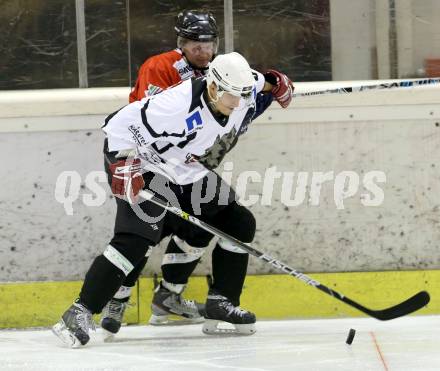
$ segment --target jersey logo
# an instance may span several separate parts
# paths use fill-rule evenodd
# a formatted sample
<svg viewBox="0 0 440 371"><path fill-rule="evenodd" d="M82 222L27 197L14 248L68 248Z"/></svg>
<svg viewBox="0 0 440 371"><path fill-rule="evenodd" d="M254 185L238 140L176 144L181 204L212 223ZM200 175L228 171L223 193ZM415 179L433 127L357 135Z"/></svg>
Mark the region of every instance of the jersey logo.
<svg viewBox="0 0 440 371"><path fill-rule="evenodd" d="M199 157L198 156L198 161L208 169L214 169L219 166L219 165L227 153L234 147L237 142L238 138L238 132L234 126L231 131L227 133L222 136L218 135L211 147L205 150L205 154Z"/></svg>
<svg viewBox="0 0 440 371"><path fill-rule="evenodd" d="M181 60L176 61L173 65L173 66L177 71L179 75L182 80L185 80L194 76L193 70L192 69L186 62L184 58L179 59Z"/></svg>
<svg viewBox="0 0 440 371"><path fill-rule="evenodd" d="M149 96L157 94L162 91L163 91L163 89L157 86L150 84L148 85L148 89L145 93L145 96Z"/></svg>
<svg viewBox="0 0 440 371"><path fill-rule="evenodd" d="M186 157L185 164L189 164L194 162L198 162L197 157L190 153L187 153Z"/></svg>
<svg viewBox="0 0 440 371"><path fill-rule="evenodd" d="M132 137L138 146L145 146L147 145L147 141L146 140L142 135L139 126L136 126L132 124L128 128L128 130L132 133Z"/></svg>
<svg viewBox="0 0 440 371"><path fill-rule="evenodd" d="M202 124L203 124L201 116L199 111L195 111L193 114L186 119L187 128L189 133L195 129L201 129Z"/></svg>

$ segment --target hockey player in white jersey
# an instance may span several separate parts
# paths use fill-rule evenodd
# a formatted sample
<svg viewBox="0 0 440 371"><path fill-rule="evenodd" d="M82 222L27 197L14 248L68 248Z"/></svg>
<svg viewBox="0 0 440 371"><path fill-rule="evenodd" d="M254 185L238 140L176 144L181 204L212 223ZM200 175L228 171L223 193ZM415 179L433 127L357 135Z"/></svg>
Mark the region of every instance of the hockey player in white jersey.
<svg viewBox="0 0 440 371"><path fill-rule="evenodd" d="M106 134L105 165L112 191L117 197L117 212L114 235L103 254L97 257L87 273L79 297L53 328L54 333L67 344L74 347L84 345L89 341L89 329L93 327L92 314L99 313L116 292L127 275L136 270L137 265L154 245L170 234L176 250L168 258L180 262L179 269L174 266L166 280L170 289L179 289L180 282L185 282L195 267L194 262L213 236L149 202L131 204L141 189L147 188L158 196L244 242L253 242L256 226L255 219L250 211L236 202L234 192L214 171L228 151L234 147L240 135L246 132L255 112L257 92L266 91L285 108L289 104L293 94L293 85L286 75L271 69L264 75L251 70L246 60L238 52L217 56L211 64L207 77L189 80L159 94L130 104L107 118L103 129ZM213 282L205 304L203 332L210 334L221 332L217 323L224 321L233 325L233 331L242 334L251 334L255 332L256 315L238 306L247 268L248 254L229 242L219 239L212 253Z"/></svg>

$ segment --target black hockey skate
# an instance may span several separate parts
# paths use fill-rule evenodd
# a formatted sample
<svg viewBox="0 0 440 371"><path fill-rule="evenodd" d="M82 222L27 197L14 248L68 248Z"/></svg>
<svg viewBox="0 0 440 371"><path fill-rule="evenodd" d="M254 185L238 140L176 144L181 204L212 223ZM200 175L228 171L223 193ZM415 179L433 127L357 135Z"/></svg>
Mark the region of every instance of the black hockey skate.
<svg viewBox="0 0 440 371"><path fill-rule="evenodd" d="M178 325L199 323L204 322L204 305L191 300L184 299L181 294L178 294L165 288L161 282L157 287L154 294L151 306L152 314L149 321L150 325Z"/></svg>
<svg viewBox="0 0 440 371"><path fill-rule="evenodd" d="M223 334L228 333L246 335L250 335L256 332L255 326L256 318L254 314L233 305L231 301L226 297L218 294L214 291L210 289L205 308L205 322L202 331L206 334ZM219 327L222 322L226 322L232 325L229 328Z"/></svg>
<svg viewBox="0 0 440 371"><path fill-rule="evenodd" d="M104 308L101 315L101 326L104 331L104 341L111 341L116 333L120 330L124 314L125 311L128 305L128 301L122 301L119 299L112 298L107 304Z"/></svg>
<svg viewBox="0 0 440 371"><path fill-rule="evenodd" d="M52 327L52 331L62 342L71 347L74 348L80 347L86 345L90 339L89 332L90 329L95 330L95 325L92 318L92 313L87 308L77 301L71 305L71 306L63 315L60 321Z"/></svg>

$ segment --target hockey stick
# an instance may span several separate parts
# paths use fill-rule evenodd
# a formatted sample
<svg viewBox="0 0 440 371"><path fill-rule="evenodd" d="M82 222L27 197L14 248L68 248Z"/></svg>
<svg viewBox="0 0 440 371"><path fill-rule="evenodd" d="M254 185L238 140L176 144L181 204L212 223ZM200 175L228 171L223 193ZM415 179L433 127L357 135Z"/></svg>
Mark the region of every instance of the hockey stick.
<svg viewBox="0 0 440 371"><path fill-rule="evenodd" d="M427 78L429 79L407 80L400 80L393 82L386 82L378 84L368 85L353 86L338 88L328 89L316 91L300 93L294 93L293 96L296 97L301 97L318 95L329 94L336 94L358 92L369 90L379 90L397 88L422 86L436 84L440 83L440 78Z"/></svg>
<svg viewBox="0 0 440 371"><path fill-rule="evenodd" d="M248 253L260 259L278 269L302 281L308 285L312 286L337 299L353 307L366 314L379 320L389 320L403 316L413 312L428 304L430 297L426 291L421 291L410 298L394 306L381 310L373 310L367 308L347 297L331 289L317 281L279 261L255 249L227 234L189 214L176 207L172 206L158 198L148 191L143 190L138 193L141 197L192 223L216 236L232 242Z"/></svg>

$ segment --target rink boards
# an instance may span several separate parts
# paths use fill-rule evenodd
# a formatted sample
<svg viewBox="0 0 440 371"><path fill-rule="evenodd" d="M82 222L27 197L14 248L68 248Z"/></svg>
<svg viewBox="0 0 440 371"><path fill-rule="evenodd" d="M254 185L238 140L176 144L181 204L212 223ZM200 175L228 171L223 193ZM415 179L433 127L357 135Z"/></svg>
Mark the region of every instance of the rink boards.
<svg viewBox="0 0 440 371"><path fill-rule="evenodd" d="M338 318L363 316L361 313L314 288L292 277L284 275L247 276L242 297L242 306L255 312L259 319L323 318ZM440 314L440 271L430 270L428 271L370 272L336 273L312 274L311 276L325 285L372 309L381 309L398 303L422 290L427 290L431 296L431 302L416 314ZM80 281L69 282L0 283L0 328L15 328L49 326L57 321L64 311L78 295L81 285ZM144 277L139 282L132 296L133 306L129 307L126 318L128 324L145 324L150 316L150 305L153 292L153 279ZM185 292L185 297L204 302L207 292L207 278L200 277L190 277L189 286Z"/></svg>
<svg viewBox="0 0 440 371"><path fill-rule="evenodd" d="M275 104L260 117L227 159L234 163L233 180L249 169L264 178L268 169L276 166L283 180L302 171L311 177L317 172L334 172L333 180L323 186L318 205L309 205L307 196L302 204L292 207L284 205L280 196L281 181L275 182L269 205L262 202L249 206L257 220L256 248L277 258L355 300L372 308L382 308L399 302L421 290L429 290L433 300L420 314L440 313L438 298L440 259L438 252L439 231L440 179L438 167L440 156L440 95L437 86L423 91L411 90L337 95L298 99L285 111ZM111 236L114 219L114 204L104 179L102 186L107 193L104 204L92 207L84 203L85 197L93 194L85 178L94 171L102 171L102 134L98 128L104 116L125 104L128 88L4 92L0 92L0 156L8 159L19 150L26 154L2 165L9 180L2 185L0 231L0 327L47 326L54 322L77 295L84 275L94 257L100 253ZM259 318L293 318L358 316L358 312L297 280L277 273L274 269L251 258L242 305L255 311ZM73 215L67 215L64 205L55 199L56 182L59 175L66 170L76 171L81 182L80 191L73 203ZM149 305L152 293L152 280L144 277L140 282L127 319L131 323L145 323L149 316ZM387 183L381 184L385 197L383 205L364 207L362 196L365 173L381 170L387 175ZM336 177L345 171L358 175L361 182L356 196L345 199L343 206L335 203ZM204 300L207 289L205 275L211 271L207 254L191 279L187 297ZM146 268L146 276L159 271L162 248L155 250ZM262 194L262 183L249 183L245 196ZM316 91L323 86L317 83Z"/></svg>

